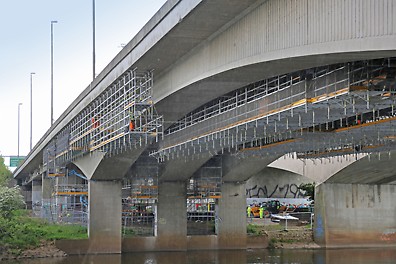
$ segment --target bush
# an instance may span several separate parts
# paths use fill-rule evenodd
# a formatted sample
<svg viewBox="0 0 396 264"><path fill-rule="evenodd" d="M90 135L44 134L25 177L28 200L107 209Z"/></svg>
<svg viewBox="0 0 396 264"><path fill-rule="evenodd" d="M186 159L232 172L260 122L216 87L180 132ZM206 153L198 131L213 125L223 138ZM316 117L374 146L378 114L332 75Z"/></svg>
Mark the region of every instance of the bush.
<svg viewBox="0 0 396 264"><path fill-rule="evenodd" d="M0 186L4 186L8 185L10 181L12 178L12 172L8 169L4 163L4 159L1 155L0 158Z"/></svg>
<svg viewBox="0 0 396 264"><path fill-rule="evenodd" d="M6 250L14 254L18 254L25 249L39 246L41 241L49 241L61 239L82 239L87 238L87 231L86 227L75 225L63 225L49 224L41 219L28 218L27 211L23 210L18 210L9 218L0 217L0 252Z"/></svg>
<svg viewBox="0 0 396 264"><path fill-rule="evenodd" d="M309 196L311 200L313 200L315 199L314 194L315 196L315 182L313 183L300 184L299 189L305 191L305 196Z"/></svg>
<svg viewBox="0 0 396 264"><path fill-rule="evenodd" d="M38 226L33 224L29 222L23 221L18 217L4 218L0 216L0 243L4 246L9 249L16 250L23 250L29 247L33 246L38 246L41 238L43 234L43 232L39 230Z"/></svg>
<svg viewBox="0 0 396 264"><path fill-rule="evenodd" d="M0 186L0 215L4 218L10 218L15 211L24 207L25 203L22 195L21 195L19 187L15 187L11 188L2 186Z"/></svg>

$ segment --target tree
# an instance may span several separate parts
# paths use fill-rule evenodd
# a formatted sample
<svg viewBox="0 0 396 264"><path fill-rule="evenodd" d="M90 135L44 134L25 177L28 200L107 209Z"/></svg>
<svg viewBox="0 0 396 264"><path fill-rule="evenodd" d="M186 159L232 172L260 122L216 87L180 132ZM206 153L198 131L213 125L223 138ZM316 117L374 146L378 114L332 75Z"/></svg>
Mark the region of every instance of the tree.
<svg viewBox="0 0 396 264"><path fill-rule="evenodd" d="M0 216L5 217L3 218L8 218L12 216L12 214L15 210L23 208L25 204L23 196L21 194L19 187L14 187L10 188L5 186L0 186Z"/></svg>
<svg viewBox="0 0 396 264"><path fill-rule="evenodd" d="M0 156L0 186L6 186L12 178L12 172L5 166L4 162L4 158Z"/></svg>
<svg viewBox="0 0 396 264"><path fill-rule="evenodd" d="M305 191L305 195L310 197L312 201L313 199L314 201L315 189L315 183L307 183L305 184L300 184L299 189Z"/></svg>

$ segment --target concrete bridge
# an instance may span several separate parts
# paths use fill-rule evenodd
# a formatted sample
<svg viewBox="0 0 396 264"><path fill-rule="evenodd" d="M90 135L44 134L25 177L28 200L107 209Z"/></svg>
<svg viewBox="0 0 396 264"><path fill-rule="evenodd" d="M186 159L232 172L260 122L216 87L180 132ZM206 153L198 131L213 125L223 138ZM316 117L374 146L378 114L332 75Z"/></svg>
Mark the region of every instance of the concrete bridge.
<svg viewBox="0 0 396 264"><path fill-rule="evenodd" d="M395 176L392 169L395 133L394 120L396 33L396 2L384 0L375 1L259 0L237 0L199 1L169 0L69 107L40 140L13 175L21 185L31 186L33 201L51 199L51 195L60 195L60 180L76 170L75 184L87 182L88 190L81 190L79 196L88 191L89 237L88 252L120 252L123 248L121 235L122 183L131 179L149 181L150 190L156 189L156 236L135 241L134 249L169 250L184 250L194 248L246 248L245 182L270 166L304 175L319 183L316 206L315 240L325 246L361 245L365 244L386 245L395 243L396 228L391 201L395 198L394 185ZM220 159L217 185L212 192L218 193L216 235L198 238L187 236L186 202L188 179L199 180L205 173L203 168L215 159ZM295 159L287 158L274 163L279 157L293 152ZM303 162L302 169L288 165L292 162ZM50 184L55 184L58 189L50 191ZM76 196L70 189L63 193ZM360 239L368 233L369 240Z"/></svg>

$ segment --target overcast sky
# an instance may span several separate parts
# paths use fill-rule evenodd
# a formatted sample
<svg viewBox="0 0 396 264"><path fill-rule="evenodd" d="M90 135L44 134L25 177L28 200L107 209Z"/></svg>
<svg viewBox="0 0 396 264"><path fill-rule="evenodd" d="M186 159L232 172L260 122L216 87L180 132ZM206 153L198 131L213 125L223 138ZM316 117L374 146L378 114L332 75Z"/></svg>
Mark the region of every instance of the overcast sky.
<svg viewBox="0 0 396 264"><path fill-rule="evenodd" d="M59 21L54 26L54 119L56 120L77 96L88 86L92 79L92 0L1 0L0 19L0 108L1 115L0 136L0 156L17 155L18 149L18 103L22 103L20 114L20 156L28 155L30 147L30 73L34 72L32 85L33 89L33 128L32 139L33 147L50 127L50 93L51 81L50 77L51 49L51 20ZM167 0L96 0L96 75L116 56L122 45L128 43L144 25L158 10Z"/></svg>

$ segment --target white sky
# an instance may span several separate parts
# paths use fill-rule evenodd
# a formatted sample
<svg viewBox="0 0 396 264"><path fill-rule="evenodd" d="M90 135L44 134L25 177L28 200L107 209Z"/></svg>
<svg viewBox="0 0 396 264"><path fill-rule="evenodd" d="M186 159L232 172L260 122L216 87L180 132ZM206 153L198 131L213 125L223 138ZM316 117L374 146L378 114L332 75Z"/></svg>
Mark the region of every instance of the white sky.
<svg viewBox="0 0 396 264"><path fill-rule="evenodd" d="M18 103L22 103L20 122L20 156L28 155L30 148L30 72L36 72L33 76L33 130L32 137L33 147L50 127L50 76L51 20L59 21L54 26L54 117L55 121L78 95L88 86L92 79L92 0L0 0L0 121L0 156L17 155L18 147ZM167 0L96 0L96 74L99 74L121 49L121 45L129 42L144 25Z"/></svg>

